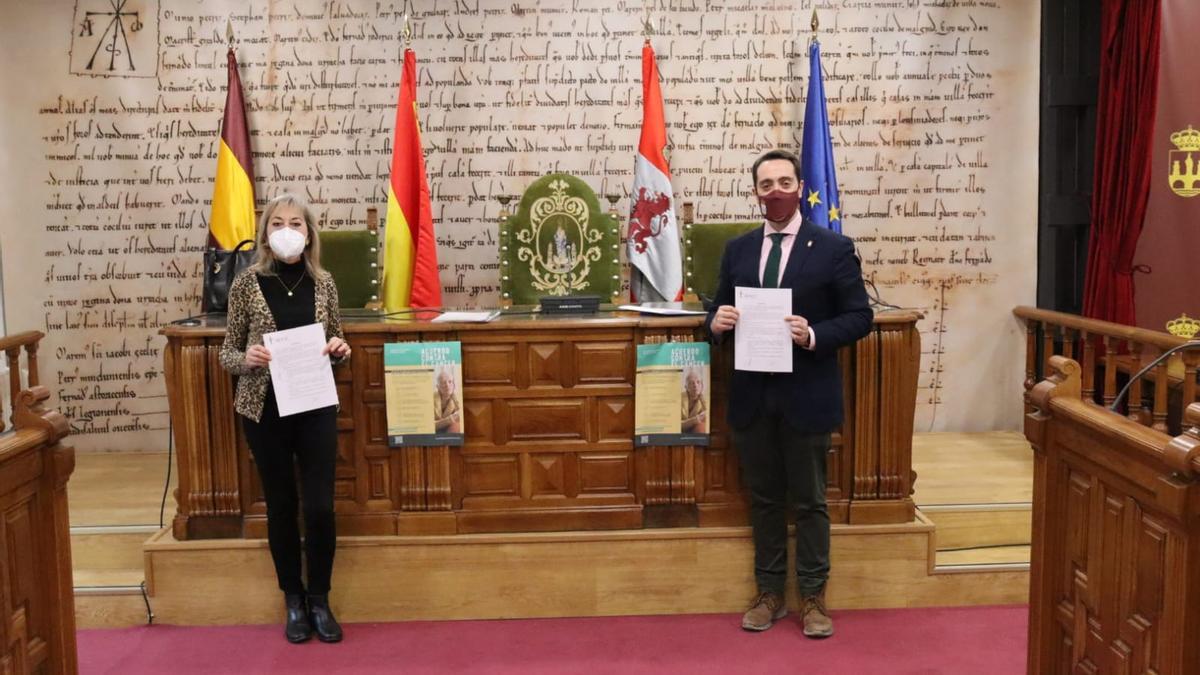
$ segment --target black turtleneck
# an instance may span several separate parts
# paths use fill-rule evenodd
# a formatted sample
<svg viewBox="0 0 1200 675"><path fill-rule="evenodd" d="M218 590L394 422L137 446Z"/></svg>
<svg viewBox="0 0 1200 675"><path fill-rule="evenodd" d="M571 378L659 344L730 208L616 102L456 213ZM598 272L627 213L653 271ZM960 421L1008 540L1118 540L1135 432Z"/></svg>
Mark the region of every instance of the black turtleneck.
<svg viewBox="0 0 1200 675"><path fill-rule="evenodd" d="M260 275L256 278L270 310L278 330L285 330L315 323L315 284L302 259L295 263L287 264L276 260L274 264L277 274L272 276ZM292 295L288 295L290 288Z"/></svg>

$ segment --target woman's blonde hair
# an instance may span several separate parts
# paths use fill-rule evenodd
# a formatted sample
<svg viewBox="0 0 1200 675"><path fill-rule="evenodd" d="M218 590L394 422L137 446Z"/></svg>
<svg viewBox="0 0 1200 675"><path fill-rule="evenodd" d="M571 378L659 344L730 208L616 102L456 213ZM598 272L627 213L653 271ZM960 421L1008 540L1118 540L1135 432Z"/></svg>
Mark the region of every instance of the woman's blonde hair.
<svg viewBox="0 0 1200 675"><path fill-rule="evenodd" d="M278 208L285 205L300 208L306 225L308 242L302 254L308 272L314 280L320 278L324 273L320 260L320 241L316 220L307 202L300 196L290 193L284 193L269 201L265 206L259 221L256 239L257 254L252 268L257 274L270 276L276 274L274 267L275 257L269 246L267 233L270 220Z"/></svg>

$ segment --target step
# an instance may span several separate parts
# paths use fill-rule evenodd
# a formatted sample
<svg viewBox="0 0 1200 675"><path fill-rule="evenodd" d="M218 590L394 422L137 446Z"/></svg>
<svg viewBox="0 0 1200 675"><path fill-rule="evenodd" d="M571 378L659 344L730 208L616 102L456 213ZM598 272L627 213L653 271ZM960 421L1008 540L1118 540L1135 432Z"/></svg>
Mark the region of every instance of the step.
<svg viewBox="0 0 1200 675"><path fill-rule="evenodd" d="M76 587L74 594L76 629L115 628L143 625L148 623L147 603L140 586Z"/></svg>
<svg viewBox="0 0 1200 675"><path fill-rule="evenodd" d="M1001 504L954 504L921 506L920 510L936 527L936 549L940 551L988 547L1029 545L1031 541L1032 504L1025 502Z"/></svg>
<svg viewBox="0 0 1200 675"><path fill-rule="evenodd" d="M144 570L140 568L118 569L105 569L101 570L76 568L73 572L73 584L76 589L87 588L138 588L145 578Z"/></svg>
<svg viewBox="0 0 1200 675"><path fill-rule="evenodd" d="M939 550L936 554L936 571L944 571L951 568L976 569L999 565L1007 566L1020 565L1028 566L1031 555L1031 548L1028 544L1018 546L1000 546L982 547L953 550Z"/></svg>
<svg viewBox="0 0 1200 675"><path fill-rule="evenodd" d="M141 569L144 565L143 544L160 528L152 525L144 526L78 526L70 528L73 567L77 570Z"/></svg>

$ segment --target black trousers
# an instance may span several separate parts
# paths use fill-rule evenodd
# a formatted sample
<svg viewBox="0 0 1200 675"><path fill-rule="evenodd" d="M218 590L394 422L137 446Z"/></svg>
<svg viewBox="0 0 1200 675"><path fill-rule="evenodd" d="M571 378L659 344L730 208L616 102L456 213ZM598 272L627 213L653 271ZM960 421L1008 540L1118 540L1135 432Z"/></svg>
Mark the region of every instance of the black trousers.
<svg viewBox="0 0 1200 675"><path fill-rule="evenodd" d="M825 495L827 468L826 463L831 441L830 433L806 434L793 431L779 405L772 405L768 395L767 403L748 427L732 431L738 449L743 478L750 496L752 529L755 548L755 577L759 592L784 593L787 574L787 515L790 494L795 515L796 545L796 571L800 595L816 595L822 590L829 576L830 524Z"/></svg>
<svg viewBox="0 0 1200 675"><path fill-rule="evenodd" d="M280 418L273 392L268 391L261 422L243 418L245 435L259 472L267 507L268 539L280 589L287 593L303 593L299 507L302 502L305 528L304 550L308 568L308 592L319 595L329 593L336 540L333 495L337 447L336 408L332 407ZM297 490L296 470L299 466L299 494Z"/></svg>

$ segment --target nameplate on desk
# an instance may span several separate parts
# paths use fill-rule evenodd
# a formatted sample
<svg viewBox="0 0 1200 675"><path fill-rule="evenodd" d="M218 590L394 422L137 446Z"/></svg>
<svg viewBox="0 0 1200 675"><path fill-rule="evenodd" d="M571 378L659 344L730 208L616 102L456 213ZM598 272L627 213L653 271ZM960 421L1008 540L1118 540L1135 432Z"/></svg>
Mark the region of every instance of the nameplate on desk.
<svg viewBox="0 0 1200 675"><path fill-rule="evenodd" d="M599 310L600 300L599 296L589 295L578 295L576 296L548 296L540 298L540 305L542 314L570 314L595 313Z"/></svg>

